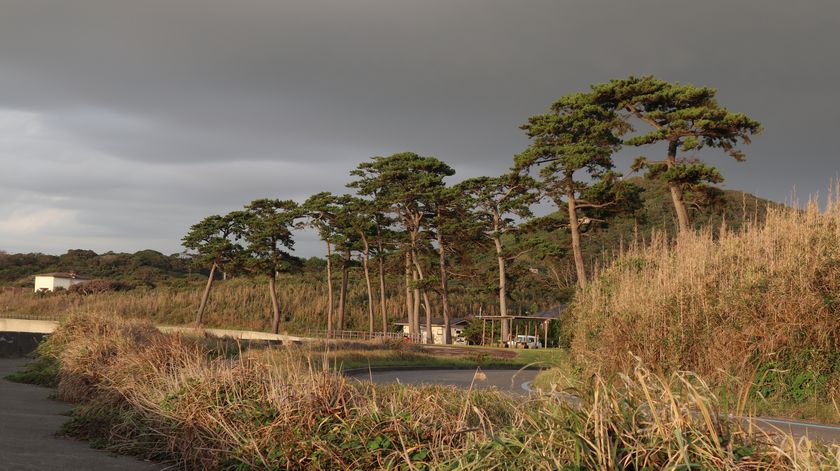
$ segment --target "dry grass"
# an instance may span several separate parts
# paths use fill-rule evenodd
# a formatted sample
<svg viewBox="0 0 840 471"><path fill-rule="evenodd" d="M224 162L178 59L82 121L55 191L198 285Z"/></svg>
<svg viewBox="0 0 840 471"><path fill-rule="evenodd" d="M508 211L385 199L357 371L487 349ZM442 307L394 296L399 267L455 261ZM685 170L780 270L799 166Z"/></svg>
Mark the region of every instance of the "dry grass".
<svg viewBox="0 0 840 471"><path fill-rule="evenodd" d="M181 287L160 287L152 289L140 288L125 292L108 292L83 296L66 293L40 295L29 292L0 292L0 313L27 318L48 316L56 319L78 312L102 312L125 318L140 318L167 325L179 325L193 323L204 282L197 282ZM270 303L266 282L259 280L242 279L215 282L205 317L207 327L234 328L248 330L266 331L270 329ZM281 328L290 332L305 332L309 329L326 329L327 298L321 283L301 277L285 275L278 279L278 298L284 318ZM366 295L360 284L353 284L348 300L348 329L367 330ZM398 297L390 297L386 302L386 311L397 315L404 304ZM378 316L375 326L381 326Z"/></svg>
<svg viewBox="0 0 840 471"><path fill-rule="evenodd" d="M41 295L25 290L0 290L0 316L40 319L60 319L69 314L81 312L102 312L129 319L148 319L158 324L169 325L189 324L193 322L205 281L196 281L180 286L163 286L155 288L138 288L130 291L98 293L85 296L67 293ZM266 281L261 279L238 278L214 283L204 319L206 326L211 327L264 331L270 331L270 302ZM310 330L326 330L327 302L326 290L321 280L303 275L283 275L278 278L278 298L283 318L281 329L286 332L303 334ZM346 330L368 330L367 296L362 280L354 275L350 284L347 303ZM398 280L389 280L386 307L390 322L403 318L405 306L404 293ZM452 317L465 316L479 311L478 305L470 294L452 293ZM377 301L374 328L378 331L381 327L381 320ZM495 308L491 305L483 307L486 314L493 314Z"/></svg>
<svg viewBox="0 0 840 471"><path fill-rule="evenodd" d="M162 334L144 322L78 316L70 318L41 349L41 354L60 362L60 396L81 403L67 429L73 435L96 440L110 449L166 459L188 469L778 469L821 469L840 466L839 451L804 440L776 440L743 430L719 414L716 400L699 379L685 373L660 377L638 366L631 375L608 381L597 376L580 394L580 404L572 405L548 396L519 401L494 391L461 391L445 387L380 386L354 382L321 367L306 367L296 350L282 350L269 362L238 355L210 340Z"/></svg>
<svg viewBox="0 0 840 471"><path fill-rule="evenodd" d="M656 234L648 245L637 244L619 256L576 298L573 309L576 320L573 352L592 371L612 372L633 370L635 363L629 352L665 372L692 370L720 384L732 383L753 384L753 397L798 404L818 415L840 418L832 404L840 390L840 201L832 198L822 212L813 202L803 211L770 207L764 224L750 223L737 233L723 231L715 238L709 230L682 235L673 243Z"/></svg>

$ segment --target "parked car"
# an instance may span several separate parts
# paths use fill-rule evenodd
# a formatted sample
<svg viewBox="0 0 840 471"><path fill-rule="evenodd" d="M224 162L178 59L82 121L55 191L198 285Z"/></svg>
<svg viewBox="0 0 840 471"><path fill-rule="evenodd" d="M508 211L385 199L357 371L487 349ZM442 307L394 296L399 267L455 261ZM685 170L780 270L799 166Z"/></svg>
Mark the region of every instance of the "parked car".
<svg viewBox="0 0 840 471"><path fill-rule="evenodd" d="M453 343L456 345L468 345L470 344L468 339L464 337L460 336L459 336L455 338Z"/></svg>
<svg viewBox="0 0 840 471"><path fill-rule="evenodd" d="M520 348L531 349L542 348L543 346L541 342L537 336L527 335L517 335L515 338L509 341L507 346L511 348Z"/></svg>

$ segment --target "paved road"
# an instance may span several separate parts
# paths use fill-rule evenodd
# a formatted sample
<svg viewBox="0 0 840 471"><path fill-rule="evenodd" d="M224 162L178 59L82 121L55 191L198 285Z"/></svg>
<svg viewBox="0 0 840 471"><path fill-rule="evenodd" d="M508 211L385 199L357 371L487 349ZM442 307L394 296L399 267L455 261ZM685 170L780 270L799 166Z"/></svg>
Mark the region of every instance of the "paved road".
<svg viewBox="0 0 840 471"><path fill-rule="evenodd" d="M56 470L69 471L84 470L107 471L113 470L138 471L160 470L161 466L129 457L113 455L103 451L91 449L87 443L55 437L55 433L68 418L64 414L72 408L69 404L49 399L52 389L9 382L2 378L20 368L28 360L20 359L0 359L0 468L12 470Z"/></svg>
<svg viewBox="0 0 840 471"><path fill-rule="evenodd" d="M371 379L375 382L382 383L394 382L398 381L404 384L448 384L464 388L469 387L474 375L474 370L429 370L377 371L370 373L360 373L352 375L358 379ZM817 424L773 418L752 418L753 422L757 427L770 433L781 432L798 437L804 436L826 442L840 443L840 426ZM513 370L486 370L487 381L475 381L477 387L487 387L494 386L502 390L518 394L528 394L529 387L537 372L532 370L519 371ZM742 418L744 422L748 419Z"/></svg>
<svg viewBox="0 0 840 471"><path fill-rule="evenodd" d="M746 424L751 420L755 426L771 434L776 434L780 432L784 434L789 434L798 437L806 436L810 439L818 440L828 443L840 444L840 426L818 424L773 418L756 417L751 419L741 418L740 420Z"/></svg>
<svg viewBox="0 0 840 471"><path fill-rule="evenodd" d="M481 370L473 383L473 379L477 370L427 369L415 370L360 372L351 376L361 380L370 380L379 383L399 382L403 384L441 384L452 385L463 388L468 388L472 383L474 387L485 388L494 387L500 390L520 395L525 395L529 393L522 387L524 383L532 382L537 375L537 370ZM483 380L481 372L484 376Z"/></svg>

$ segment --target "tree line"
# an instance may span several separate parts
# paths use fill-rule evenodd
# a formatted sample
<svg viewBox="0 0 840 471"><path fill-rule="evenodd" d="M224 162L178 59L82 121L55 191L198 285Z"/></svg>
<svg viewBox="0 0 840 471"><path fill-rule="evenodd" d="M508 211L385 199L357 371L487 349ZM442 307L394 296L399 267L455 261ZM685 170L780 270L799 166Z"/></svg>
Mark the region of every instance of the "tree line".
<svg viewBox="0 0 840 471"><path fill-rule="evenodd" d="M486 250L497 262L498 313L507 317L507 264L521 252L529 252L539 257L573 257L577 287L585 287L588 276L582 248L582 235L591 225L606 225L614 216L636 210L641 205L640 188L616 170L613 155L624 146L641 147L664 142L667 151L661 158L639 157L630 168L668 186L680 233L692 229L686 200L694 192L723 180L719 171L690 154L705 147L718 148L740 162L745 155L736 147L761 131L761 124L743 114L729 111L717 102L714 89L664 81L651 76L630 77L591 86L590 90L563 96L545 113L530 117L522 127L531 143L514 157L511 169L502 175L472 178L450 186L445 180L456 171L441 159L409 152L374 157L350 171L349 194L317 193L301 203L276 199L259 199L230 214L209 216L193 226L182 242L210 272L195 320L200 326L217 270L264 275L269 279L273 332L280 332L280 314L276 293L276 274L291 269L297 260L288 253L294 246L293 231L307 227L316 230L325 246L328 332L345 328L348 278L351 264L360 260L366 288L369 332L388 330L388 314L385 310L386 272L399 279L405 294L405 315L411 333L420 333L421 318L425 318L427 341L431 342L433 307L438 307L443 318L445 342L450 343L450 278L461 276L458 269L477 250ZM512 235L536 230L569 232L569 246L536 236L512 249ZM530 208L542 201L552 201L565 217L534 217ZM510 337L508 321L501 323L502 339Z"/></svg>
<svg viewBox="0 0 840 471"><path fill-rule="evenodd" d="M87 278L95 278L121 281L127 286L152 287L182 282L191 274L197 271L189 258L178 254L165 255L153 250L143 250L133 253L122 253L108 252L99 254L91 250L70 249L63 255L51 255L39 253L17 253L11 254L0 250L0 285L16 286L32 288L32 275L49 272L69 272L74 271Z"/></svg>

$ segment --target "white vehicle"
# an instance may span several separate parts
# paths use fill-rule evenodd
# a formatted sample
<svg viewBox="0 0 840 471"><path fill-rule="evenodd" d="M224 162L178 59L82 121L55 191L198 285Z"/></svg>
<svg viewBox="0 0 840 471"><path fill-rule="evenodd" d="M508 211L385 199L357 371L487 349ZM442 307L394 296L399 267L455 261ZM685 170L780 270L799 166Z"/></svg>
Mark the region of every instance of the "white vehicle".
<svg viewBox="0 0 840 471"><path fill-rule="evenodd" d="M543 346L541 342L537 336L527 335L517 335L516 337L508 342L508 347L513 348L520 348L531 349L542 348Z"/></svg>

